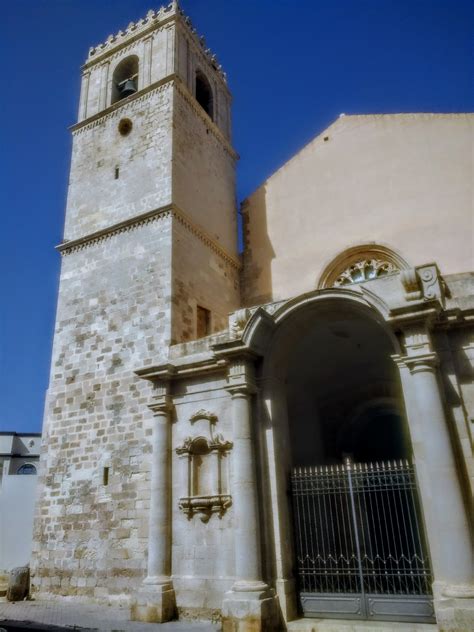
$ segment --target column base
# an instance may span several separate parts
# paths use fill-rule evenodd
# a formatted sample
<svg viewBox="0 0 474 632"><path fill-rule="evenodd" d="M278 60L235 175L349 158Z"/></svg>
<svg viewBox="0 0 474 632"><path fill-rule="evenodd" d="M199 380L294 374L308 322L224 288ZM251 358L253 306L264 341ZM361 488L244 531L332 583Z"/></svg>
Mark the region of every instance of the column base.
<svg viewBox="0 0 474 632"><path fill-rule="evenodd" d="M277 632L282 630L281 621L281 616L278 601L273 589L271 589L265 584L258 582L237 582L231 591L226 593L223 601L222 614L222 632Z"/></svg>
<svg viewBox="0 0 474 632"><path fill-rule="evenodd" d="M176 615L176 605L175 592L171 580L161 583L153 583L154 578L147 578L141 587L131 600L130 615L131 620L149 623L163 623L172 620Z"/></svg>
<svg viewBox="0 0 474 632"><path fill-rule="evenodd" d="M434 605L437 625L440 632L471 632L474 628L474 586L470 585L445 585L440 591L439 587L433 586L434 590Z"/></svg>

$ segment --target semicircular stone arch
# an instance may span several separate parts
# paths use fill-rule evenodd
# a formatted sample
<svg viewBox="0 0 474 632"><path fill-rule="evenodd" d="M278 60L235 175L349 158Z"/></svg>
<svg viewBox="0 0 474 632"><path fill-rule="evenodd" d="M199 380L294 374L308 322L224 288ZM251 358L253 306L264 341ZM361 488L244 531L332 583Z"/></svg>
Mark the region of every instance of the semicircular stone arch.
<svg viewBox="0 0 474 632"><path fill-rule="evenodd" d="M325 268L317 285L318 290L333 287L344 287L381 277L397 273L401 270L409 268L409 265L403 257L395 251L385 246L374 244L363 244L346 249L335 257Z"/></svg>

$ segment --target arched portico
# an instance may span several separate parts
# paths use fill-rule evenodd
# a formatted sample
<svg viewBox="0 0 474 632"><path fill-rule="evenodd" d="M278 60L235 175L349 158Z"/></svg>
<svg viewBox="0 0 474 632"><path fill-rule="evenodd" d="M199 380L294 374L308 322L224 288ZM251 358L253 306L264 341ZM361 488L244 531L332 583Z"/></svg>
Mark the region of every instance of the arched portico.
<svg viewBox="0 0 474 632"><path fill-rule="evenodd" d="M383 300L352 290L324 290L298 297L282 305L271 314L259 308L245 326L242 338L246 348L255 350L262 358L257 381L260 393L258 413L262 438L263 503L267 503L264 513L267 575L273 577L285 618L289 620L297 615L297 596L294 574L294 541L291 515L287 495L289 474L294 465L342 463L343 456L352 453L356 460L410 458L417 466L423 511L433 563L435 586L469 585L472 576L471 549L468 524L457 477L452 449L436 380L421 387L421 380L408 367L420 361L429 344L429 334L423 319L405 328L404 346L394 335L389 311ZM433 517L433 487L436 480L451 486L449 497L450 510L445 530L457 529L457 543L450 543L450 554L459 560L457 567L444 555L446 544L440 541L439 530L444 516ZM430 418L430 431L437 434L423 442L418 440L426 409ZM382 424L390 428L391 436L399 445L394 447L393 440L380 445L383 434L371 440ZM365 432L368 439L367 449L358 456L357 438ZM418 329L418 346L409 345L414 327ZM308 431L307 419L318 420ZM439 603L440 590L434 590ZM402 372L401 382L396 364ZM433 416L440 419L433 424Z"/></svg>

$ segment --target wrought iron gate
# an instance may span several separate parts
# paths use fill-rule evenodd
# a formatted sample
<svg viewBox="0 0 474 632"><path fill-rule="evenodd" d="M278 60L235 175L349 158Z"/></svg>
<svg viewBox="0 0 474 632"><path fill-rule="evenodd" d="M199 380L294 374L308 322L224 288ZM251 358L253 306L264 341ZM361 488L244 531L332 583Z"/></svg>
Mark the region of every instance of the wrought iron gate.
<svg viewBox="0 0 474 632"><path fill-rule="evenodd" d="M434 617L431 592L431 574L428 555L421 522L414 468L408 461L386 462L373 464L348 462L344 465L294 468L291 479L295 527L297 566L300 602L305 616L410 621L432 621Z"/></svg>

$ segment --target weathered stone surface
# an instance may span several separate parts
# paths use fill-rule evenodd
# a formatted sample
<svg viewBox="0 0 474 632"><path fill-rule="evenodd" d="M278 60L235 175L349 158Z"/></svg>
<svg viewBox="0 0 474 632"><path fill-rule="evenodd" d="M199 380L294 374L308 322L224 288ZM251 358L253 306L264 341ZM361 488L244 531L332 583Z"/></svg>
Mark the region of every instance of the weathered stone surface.
<svg viewBox="0 0 474 632"><path fill-rule="evenodd" d="M8 588L6 595L8 601L20 601L28 596L30 575L29 568L28 566L24 567L18 567L10 571L9 576Z"/></svg>
<svg viewBox="0 0 474 632"><path fill-rule="evenodd" d="M131 620L149 623L162 623L172 620L177 614L175 593L171 584L159 585L143 586L133 597L131 601Z"/></svg>
<svg viewBox="0 0 474 632"><path fill-rule="evenodd" d="M152 20L142 39L133 39L124 51L109 42L105 51L88 59L83 77L79 122L73 129L73 144L57 312L49 388L47 394L32 565L32 586L38 594L80 597L128 604L146 576L150 498L151 441L154 418L150 409L151 385L135 376L135 370L167 359L170 345L196 339L198 304L211 312L211 333L226 328L228 313L239 307L239 262L236 236L235 155L230 144L230 96L223 77L174 6L166 11L166 29L161 23L164 13ZM172 551L174 567L191 563L194 575L208 571L210 557L225 539L226 556L232 548L226 522L214 534L200 532ZM128 54L139 56L138 94L111 104L113 70ZM194 97L195 67L210 76L215 96L215 115L212 121ZM168 499L179 520L178 532L189 523L178 508L179 489ZM190 421L186 417L173 427L172 446L186 432ZM118 129L123 117L132 121L132 129L125 137ZM221 602L215 597L210 604L198 603L198 607L219 608ZM172 468L177 467L178 456L173 451ZM224 556L223 564L230 573L230 561ZM221 582L212 579L214 592Z"/></svg>
<svg viewBox="0 0 474 632"><path fill-rule="evenodd" d="M277 600L272 591L265 591L260 594L256 593L241 593L231 592L226 594L223 601L222 618L222 628L223 632L279 632L284 624L281 619Z"/></svg>

